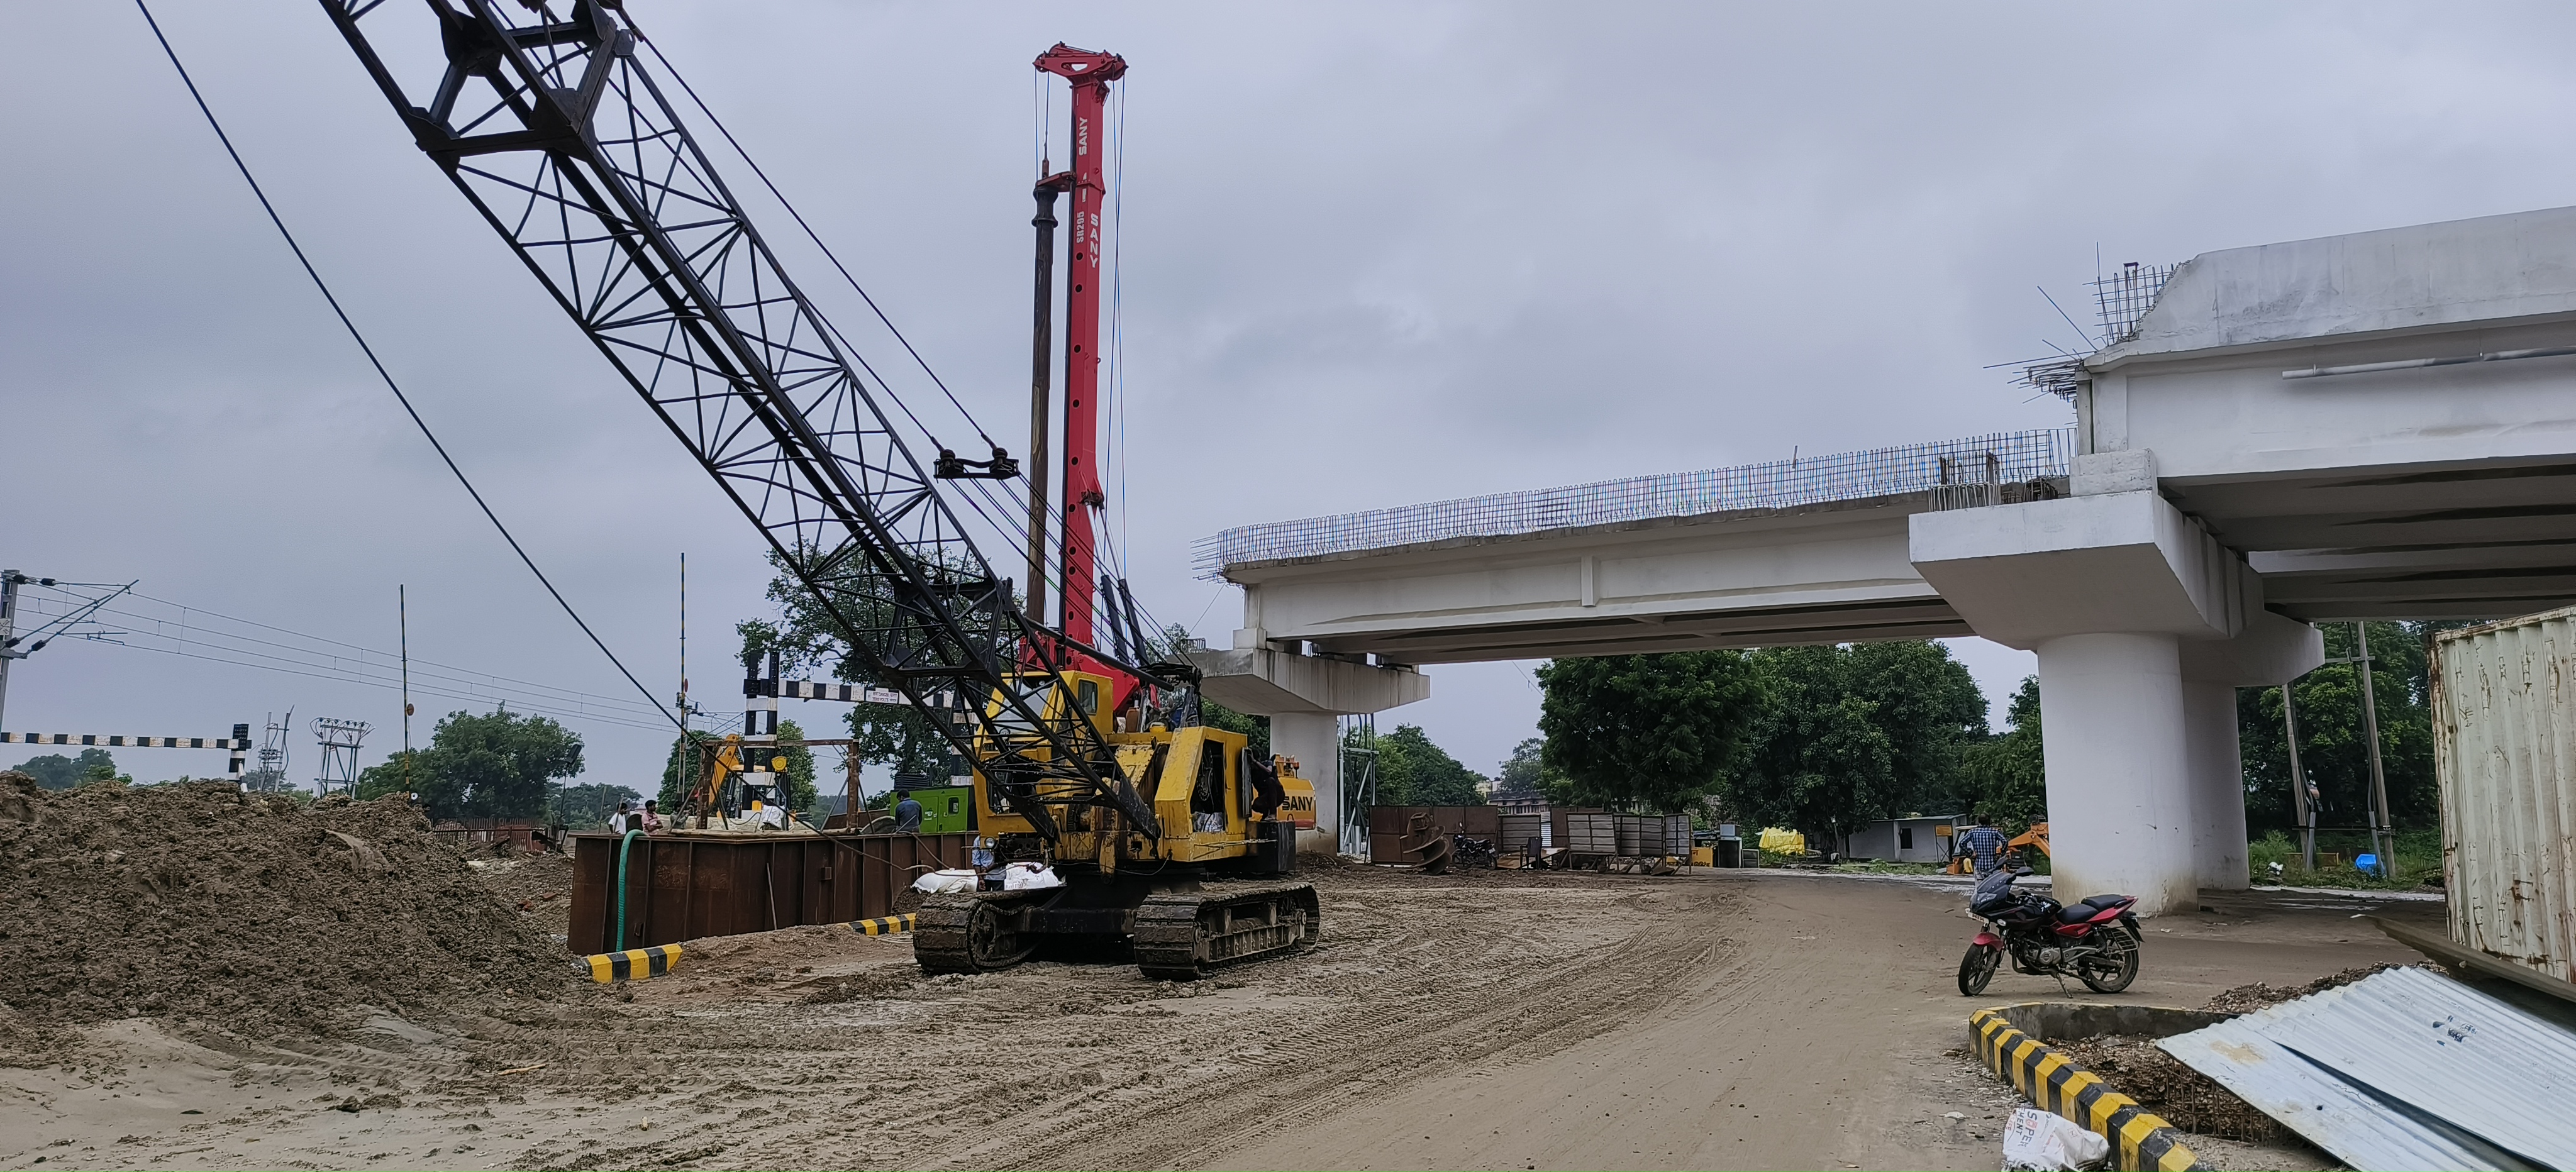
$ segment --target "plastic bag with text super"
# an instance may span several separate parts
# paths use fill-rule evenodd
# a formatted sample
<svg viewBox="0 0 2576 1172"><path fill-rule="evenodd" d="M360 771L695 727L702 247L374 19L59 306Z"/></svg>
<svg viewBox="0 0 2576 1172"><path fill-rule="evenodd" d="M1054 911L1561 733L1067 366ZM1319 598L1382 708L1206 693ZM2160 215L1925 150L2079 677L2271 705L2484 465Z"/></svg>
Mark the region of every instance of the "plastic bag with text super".
<svg viewBox="0 0 2576 1172"><path fill-rule="evenodd" d="M2006 1124L2002 1139L2003 1167L2007 1172L2022 1170L2060 1172L2093 1166L2109 1154L2108 1140L2053 1113L2030 1108L2016 1109Z"/></svg>

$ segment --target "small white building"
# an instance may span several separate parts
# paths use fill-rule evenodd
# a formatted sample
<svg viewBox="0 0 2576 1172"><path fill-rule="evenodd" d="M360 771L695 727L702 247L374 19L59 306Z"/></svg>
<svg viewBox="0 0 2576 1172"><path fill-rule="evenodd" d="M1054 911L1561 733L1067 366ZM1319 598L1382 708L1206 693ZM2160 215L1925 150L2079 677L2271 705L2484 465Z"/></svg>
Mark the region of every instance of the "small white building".
<svg viewBox="0 0 2576 1172"><path fill-rule="evenodd" d="M1864 824L1848 835L1846 858L1885 861L1943 863L1953 854L1954 833L1973 821L1966 815L1920 816L1880 820Z"/></svg>

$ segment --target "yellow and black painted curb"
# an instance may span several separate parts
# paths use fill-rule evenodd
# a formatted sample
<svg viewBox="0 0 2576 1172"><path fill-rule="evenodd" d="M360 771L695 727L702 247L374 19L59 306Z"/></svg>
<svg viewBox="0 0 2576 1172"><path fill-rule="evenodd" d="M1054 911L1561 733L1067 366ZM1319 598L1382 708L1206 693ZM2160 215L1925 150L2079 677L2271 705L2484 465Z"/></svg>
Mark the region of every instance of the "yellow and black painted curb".
<svg viewBox="0 0 2576 1172"><path fill-rule="evenodd" d="M867 936L881 936L913 931L916 925L916 915L907 913L893 916L853 921L849 926L854 932Z"/></svg>
<svg viewBox="0 0 2576 1172"><path fill-rule="evenodd" d="M2015 1085L2039 1108L2056 1113L2108 1139L2112 1149L2112 1168L2129 1172L2198 1172L2203 1167L2174 1127L2076 1064L2066 1054L2046 1046L2009 1024L1996 1009L1983 1009L1972 1014L1969 1021L1980 1059L1992 1070Z"/></svg>
<svg viewBox="0 0 2576 1172"><path fill-rule="evenodd" d="M678 966L683 951L680 945L665 945L585 956L578 961L593 981L604 984L622 980L648 978L666 974Z"/></svg>

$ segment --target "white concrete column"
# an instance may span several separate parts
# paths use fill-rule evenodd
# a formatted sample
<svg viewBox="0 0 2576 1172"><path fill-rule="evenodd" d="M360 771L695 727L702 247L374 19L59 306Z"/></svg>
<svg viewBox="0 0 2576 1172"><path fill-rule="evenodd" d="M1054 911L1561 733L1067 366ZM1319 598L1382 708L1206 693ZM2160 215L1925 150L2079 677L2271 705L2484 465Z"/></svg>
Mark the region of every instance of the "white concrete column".
<svg viewBox="0 0 2576 1172"><path fill-rule="evenodd" d="M2137 896L2141 915L2197 906L2198 873L2190 824L2192 809L2185 749L2185 722L2177 637L2161 633L2094 633L2062 635L2036 644L2044 712L2043 733L2055 896L2063 903L2106 892Z"/></svg>
<svg viewBox="0 0 2576 1172"><path fill-rule="evenodd" d="M1297 759L1300 775L1314 787L1317 807L1317 826L1315 832L1299 834L1300 851L1330 854L1338 851L1340 781L1338 767L1339 730L1337 716L1330 713L1283 713L1270 716L1272 752Z"/></svg>
<svg viewBox="0 0 2576 1172"><path fill-rule="evenodd" d="M2193 840L2199 886L2219 890L2242 890L2249 887L2244 788L2235 687L2227 683L2185 679L2181 684Z"/></svg>

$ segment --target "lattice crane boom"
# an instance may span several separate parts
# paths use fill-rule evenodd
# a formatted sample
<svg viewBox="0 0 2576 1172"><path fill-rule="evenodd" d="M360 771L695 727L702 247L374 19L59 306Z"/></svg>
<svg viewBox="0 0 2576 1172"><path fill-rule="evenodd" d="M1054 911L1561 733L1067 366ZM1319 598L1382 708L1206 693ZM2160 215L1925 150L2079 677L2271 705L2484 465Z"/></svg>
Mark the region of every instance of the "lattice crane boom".
<svg viewBox="0 0 2576 1172"><path fill-rule="evenodd" d="M1048 839L1057 836L1046 802L1114 804L1140 825L1153 826L1153 811L1110 782L1110 757L1095 727L1070 705L1048 706L1066 657L1083 649L1027 618L893 426L877 384L790 279L637 54L638 34L616 5L577 0L561 21L538 5L442 0L389 13L383 0L320 1L421 147L530 268L561 306L768 539L788 569L847 634L864 671L928 712L959 754L978 761L997 790ZM426 100L414 100L376 45L379 39L404 62L433 53L444 64Z"/></svg>

